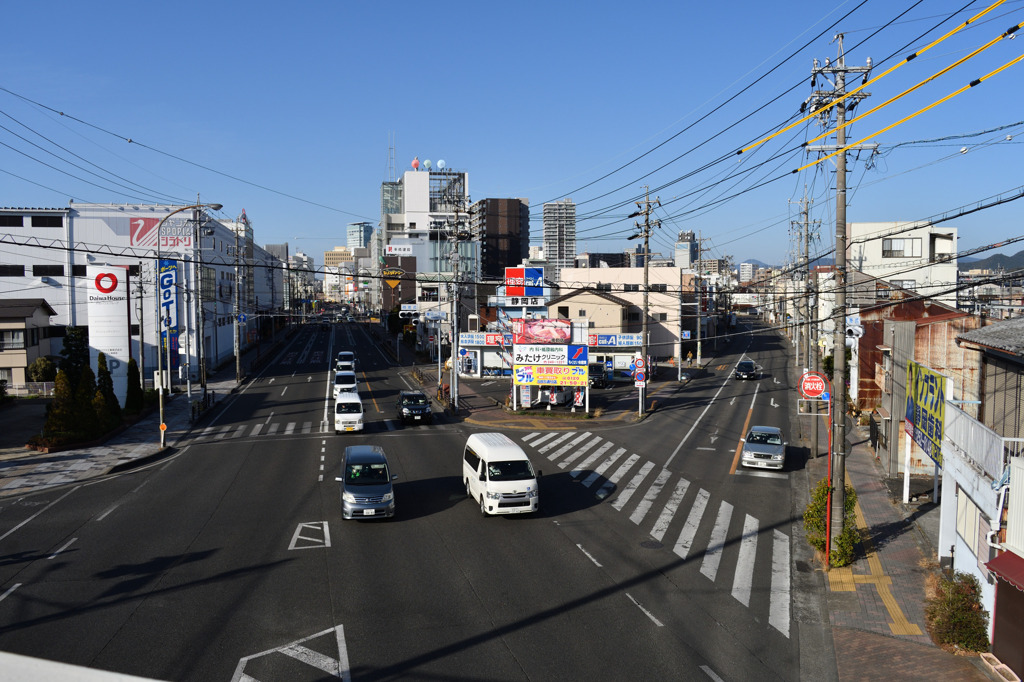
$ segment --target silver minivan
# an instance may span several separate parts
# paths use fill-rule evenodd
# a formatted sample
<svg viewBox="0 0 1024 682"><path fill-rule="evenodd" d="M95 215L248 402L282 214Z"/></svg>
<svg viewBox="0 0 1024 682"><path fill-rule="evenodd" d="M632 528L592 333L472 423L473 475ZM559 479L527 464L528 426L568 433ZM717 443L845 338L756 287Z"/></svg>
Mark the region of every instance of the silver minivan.
<svg viewBox="0 0 1024 682"><path fill-rule="evenodd" d="M342 518L346 519L359 518L391 518L395 512L393 481L397 479L397 475L392 475L383 449L375 445L353 445L345 448L341 468L342 475L335 478L341 485Z"/></svg>

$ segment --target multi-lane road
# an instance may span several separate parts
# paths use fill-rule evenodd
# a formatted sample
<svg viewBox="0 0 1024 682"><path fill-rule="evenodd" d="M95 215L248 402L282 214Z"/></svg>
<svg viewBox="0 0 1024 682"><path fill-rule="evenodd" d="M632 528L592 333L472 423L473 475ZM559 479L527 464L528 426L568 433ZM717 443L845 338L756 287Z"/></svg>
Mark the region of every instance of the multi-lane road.
<svg viewBox="0 0 1024 682"><path fill-rule="evenodd" d="M394 367L359 323L305 327L273 363L173 457L145 470L5 502L0 509L0 650L165 680L470 679L798 679L827 665L816 643L829 634L819 614L820 580L813 577L798 527L802 510L793 493L803 482L802 449L790 447L790 462L782 472L737 471L739 439L749 424L779 425L793 441L795 401L787 348L772 334L746 336L688 384L661 388L658 409L641 423L552 421L550 429L505 429L542 471L540 515L482 518L459 480L464 439L479 427L439 416L432 425L401 427L392 419L397 392L411 387L406 368ZM382 445L396 474L396 519L389 521L341 521L337 476L342 447L359 442ZM367 424L362 433L333 434L330 367L339 349L356 350ZM765 373L758 381L738 382L729 375L742 355L756 360Z"/></svg>

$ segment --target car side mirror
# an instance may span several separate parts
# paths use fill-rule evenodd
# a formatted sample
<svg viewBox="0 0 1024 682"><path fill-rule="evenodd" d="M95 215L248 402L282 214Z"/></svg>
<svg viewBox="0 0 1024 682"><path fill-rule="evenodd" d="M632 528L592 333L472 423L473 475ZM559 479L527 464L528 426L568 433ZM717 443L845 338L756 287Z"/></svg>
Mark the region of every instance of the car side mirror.
<svg viewBox="0 0 1024 682"><path fill-rule="evenodd" d="M483 473L481 473L478 480L481 481L485 481L486 479L486 475Z"/></svg>
<svg viewBox="0 0 1024 682"><path fill-rule="evenodd" d="M394 481L398 479L398 475L397 474L393 474L391 477L391 480Z"/></svg>

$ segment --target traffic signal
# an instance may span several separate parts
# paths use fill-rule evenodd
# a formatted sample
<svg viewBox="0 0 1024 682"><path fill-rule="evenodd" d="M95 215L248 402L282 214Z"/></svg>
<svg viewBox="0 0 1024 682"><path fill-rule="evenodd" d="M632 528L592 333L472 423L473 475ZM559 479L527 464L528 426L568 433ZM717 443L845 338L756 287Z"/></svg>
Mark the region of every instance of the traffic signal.
<svg viewBox="0 0 1024 682"><path fill-rule="evenodd" d="M413 321L418 321L419 317L419 311L399 311L399 317L403 319L407 319Z"/></svg>

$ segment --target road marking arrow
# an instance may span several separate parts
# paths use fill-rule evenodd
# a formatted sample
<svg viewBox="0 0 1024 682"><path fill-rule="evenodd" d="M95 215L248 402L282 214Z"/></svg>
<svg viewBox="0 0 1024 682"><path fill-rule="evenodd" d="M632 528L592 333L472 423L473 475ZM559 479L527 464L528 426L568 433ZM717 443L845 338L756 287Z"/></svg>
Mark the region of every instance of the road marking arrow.
<svg viewBox="0 0 1024 682"><path fill-rule="evenodd" d="M774 400L774 398L771 398L770 401L771 406L774 408L780 407L779 406Z"/></svg>

